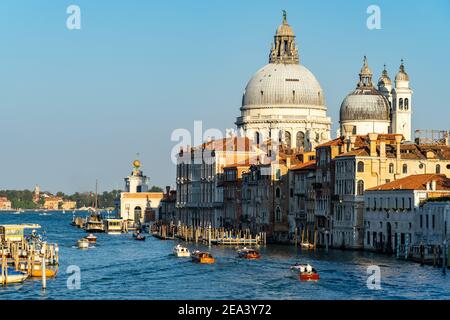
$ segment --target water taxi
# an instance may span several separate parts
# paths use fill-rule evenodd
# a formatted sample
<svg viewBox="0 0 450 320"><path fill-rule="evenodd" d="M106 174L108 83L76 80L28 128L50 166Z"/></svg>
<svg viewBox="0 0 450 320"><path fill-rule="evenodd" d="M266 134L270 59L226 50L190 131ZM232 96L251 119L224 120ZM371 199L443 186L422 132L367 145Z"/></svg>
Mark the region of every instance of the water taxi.
<svg viewBox="0 0 450 320"><path fill-rule="evenodd" d="M78 248L83 249L88 249L89 247L89 241L87 239L83 238L79 240L78 239L77 244Z"/></svg>
<svg viewBox="0 0 450 320"><path fill-rule="evenodd" d="M104 231L109 234L120 234L122 233L123 225L122 226L123 222L122 219L114 218L108 218L103 220L104 224Z"/></svg>
<svg viewBox="0 0 450 320"><path fill-rule="evenodd" d="M296 277L298 276L301 281L315 281L319 280L319 275L318 273L311 265L307 264L298 264L298 263L292 266L291 267L291 271Z"/></svg>
<svg viewBox="0 0 450 320"><path fill-rule="evenodd" d="M244 247L243 249L239 249L238 252L238 257L248 259L260 259L261 256L258 250L251 249Z"/></svg>
<svg viewBox="0 0 450 320"><path fill-rule="evenodd" d="M37 277L41 278L43 273L42 270L42 264L40 263L35 263L31 269L31 277ZM56 277L56 276L58 269L56 268L50 268L46 267L45 272L46 279L47 278L51 278Z"/></svg>
<svg viewBox="0 0 450 320"><path fill-rule="evenodd" d="M202 252L198 250L195 250L191 255L193 261L198 263L207 264L211 264L215 263L215 260L213 256L208 252Z"/></svg>
<svg viewBox="0 0 450 320"><path fill-rule="evenodd" d="M86 241L87 239L89 243L96 243L97 238L94 234L90 233L89 235L85 237Z"/></svg>
<svg viewBox="0 0 450 320"><path fill-rule="evenodd" d="M24 272L18 271L17 271L12 267L5 267L7 268L2 268L2 272L0 275L0 283L3 284L17 283L21 283L27 279L28 278L28 274Z"/></svg>
<svg viewBox="0 0 450 320"><path fill-rule="evenodd" d="M191 255L189 250L185 247L184 247L179 244L173 248L173 254L178 257L189 257Z"/></svg>
<svg viewBox="0 0 450 320"><path fill-rule="evenodd" d="M104 232L104 225L102 220L100 214L95 211L91 213L91 214L87 219L84 228L86 232L94 233L95 232Z"/></svg>

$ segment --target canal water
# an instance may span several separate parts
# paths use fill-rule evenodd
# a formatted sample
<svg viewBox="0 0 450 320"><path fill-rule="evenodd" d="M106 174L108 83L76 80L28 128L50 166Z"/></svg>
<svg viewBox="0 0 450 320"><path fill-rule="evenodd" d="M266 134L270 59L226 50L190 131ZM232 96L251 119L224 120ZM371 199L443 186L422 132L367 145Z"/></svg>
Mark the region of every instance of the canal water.
<svg viewBox="0 0 450 320"><path fill-rule="evenodd" d="M35 223L42 225L40 232L45 231L49 242L57 242L60 247L60 265L57 278L47 280L47 289L43 292L40 280L28 280L22 284L0 287L0 299L334 299L450 299L450 274L443 275L442 270L372 253L331 250L327 253L323 250L305 251L292 246L270 245L261 248L262 258L256 262L236 258L236 251L232 248L212 246L211 251L216 258L215 265L200 265L191 262L190 258L176 258L171 253L176 241L162 241L150 236L144 241L133 241L131 234L116 235L98 234L96 247L88 250L80 250L75 247L76 241L87 234L82 230L71 226L72 213L52 212L46 214L34 212L20 214L0 213L0 224ZM318 282L301 282L290 275L289 267L296 262L310 263L318 270L321 278ZM381 290L370 290L367 286L367 268L372 265L379 266L381 273ZM66 272L70 265L80 269L80 289L69 289L67 283L71 273ZM208 249L200 245L187 244L191 250L197 248Z"/></svg>

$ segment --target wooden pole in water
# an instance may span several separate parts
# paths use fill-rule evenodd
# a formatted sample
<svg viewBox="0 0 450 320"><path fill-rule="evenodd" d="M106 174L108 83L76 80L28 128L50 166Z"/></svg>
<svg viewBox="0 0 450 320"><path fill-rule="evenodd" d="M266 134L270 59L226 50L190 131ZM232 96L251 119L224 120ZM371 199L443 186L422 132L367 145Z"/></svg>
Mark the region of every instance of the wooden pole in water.
<svg viewBox="0 0 450 320"><path fill-rule="evenodd" d="M42 272L42 289L46 290L46 257L45 259L46 253L46 244L44 241L43 246L43 257L41 262Z"/></svg>
<svg viewBox="0 0 450 320"><path fill-rule="evenodd" d="M2 258L1 269L1 273L2 285L6 284L5 268L4 265L4 250L2 246Z"/></svg>
<svg viewBox="0 0 450 320"><path fill-rule="evenodd" d="M211 246L211 225L209 225L208 230L208 244L210 248Z"/></svg>

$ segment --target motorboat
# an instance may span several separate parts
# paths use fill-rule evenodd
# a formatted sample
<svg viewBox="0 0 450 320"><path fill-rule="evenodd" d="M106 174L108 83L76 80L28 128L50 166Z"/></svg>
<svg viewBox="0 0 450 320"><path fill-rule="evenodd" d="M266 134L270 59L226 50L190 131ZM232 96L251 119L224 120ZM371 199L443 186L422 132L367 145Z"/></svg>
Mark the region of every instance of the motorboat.
<svg viewBox="0 0 450 320"><path fill-rule="evenodd" d="M298 263L292 266L291 267L291 271L296 277L298 276L301 281L315 281L319 280L319 275L315 268L308 264L300 264Z"/></svg>
<svg viewBox="0 0 450 320"><path fill-rule="evenodd" d="M244 247L245 248L239 249L238 250L238 257L248 259L259 259L261 256L259 252L257 250Z"/></svg>
<svg viewBox="0 0 450 320"><path fill-rule="evenodd" d="M123 225L123 221L122 219L114 218L108 218L103 220L104 224L104 231L109 234L120 234L122 233Z"/></svg>
<svg viewBox="0 0 450 320"><path fill-rule="evenodd" d="M314 245L310 243L306 242L302 242L304 243L301 243L301 247L307 249L314 249Z"/></svg>
<svg viewBox="0 0 450 320"><path fill-rule="evenodd" d="M208 252L204 252L197 250L196 250L191 254L192 260L192 261L203 264L211 264L215 263L215 260L213 256Z"/></svg>
<svg viewBox="0 0 450 320"><path fill-rule="evenodd" d="M189 257L191 255L189 250L187 249L189 248L184 247L179 244L173 248L173 254L178 257Z"/></svg>
<svg viewBox="0 0 450 320"><path fill-rule="evenodd" d="M43 272L42 271L42 264L40 263L35 263L31 269L31 277L42 277ZM52 278L56 276L58 269L56 268L47 268L46 266L45 273L46 278Z"/></svg>
<svg viewBox="0 0 450 320"><path fill-rule="evenodd" d="M89 243L96 243L97 239L97 238L94 234L90 233L89 235L85 237L86 241L87 239Z"/></svg>
<svg viewBox="0 0 450 320"><path fill-rule="evenodd" d="M98 212L94 211L87 218L85 225L85 228L84 228L86 232L95 233L100 232L104 232L104 225L100 215Z"/></svg>
<svg viewBox="0 0 450 320"><path fill-rule="evenodd" d="M87 239L83 238L79 240L78 239L77 244L78 248L83 249L88 249L89 247L89 241Z"/></svg>
<svg viewBox="0 0 450 320"><path fill-rule="evenodd" d="M27 279L29 275L25 272L20 271L16 271L13 267L6 267L4 270L4 274L0 274L0 283L2 284L21 283Z"/></svg>

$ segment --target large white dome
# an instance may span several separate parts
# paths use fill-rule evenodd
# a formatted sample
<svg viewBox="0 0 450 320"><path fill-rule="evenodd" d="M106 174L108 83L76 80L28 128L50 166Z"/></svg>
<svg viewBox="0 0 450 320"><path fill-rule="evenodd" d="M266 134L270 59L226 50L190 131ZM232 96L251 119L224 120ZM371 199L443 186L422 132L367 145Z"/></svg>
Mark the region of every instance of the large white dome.
<svg viewBox="0 0 450 320"><path fill-rule="evenodd" d="M250 80L247 85L242 100L242 105L245 109L254 108L258 108L266 106L308 108L316 106L325 108L325 101L323 91L319 83L315 77L307 68L300 64L269 63L258 71Z"/></svg>

